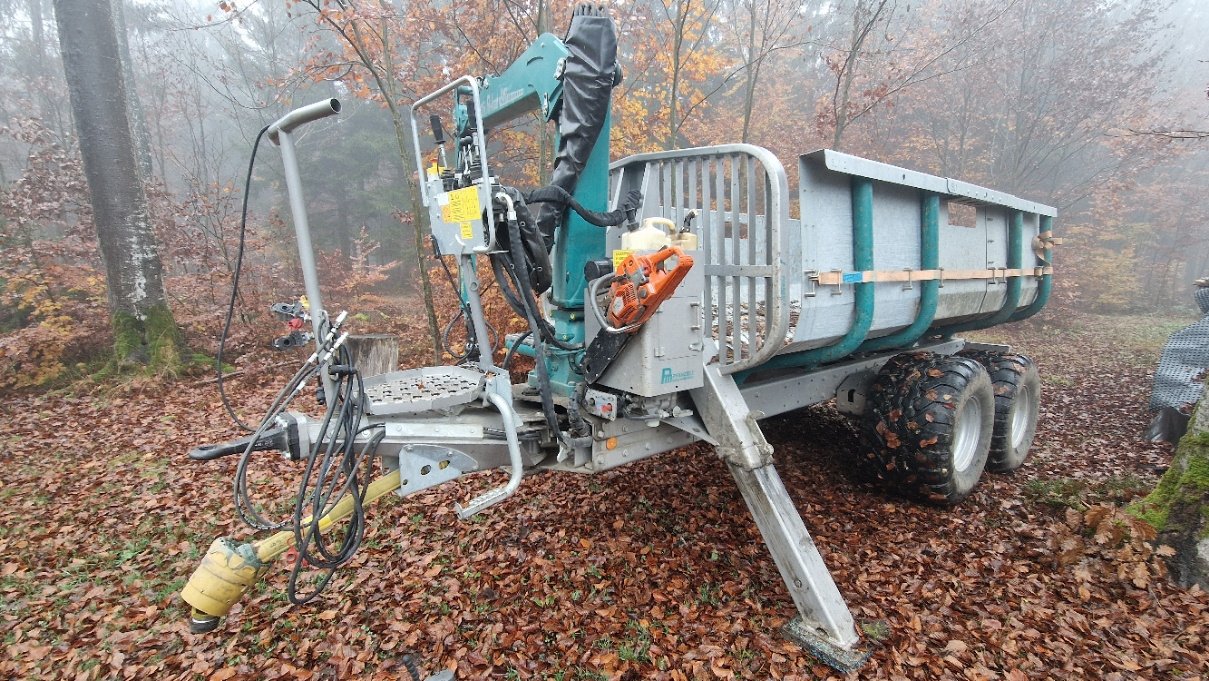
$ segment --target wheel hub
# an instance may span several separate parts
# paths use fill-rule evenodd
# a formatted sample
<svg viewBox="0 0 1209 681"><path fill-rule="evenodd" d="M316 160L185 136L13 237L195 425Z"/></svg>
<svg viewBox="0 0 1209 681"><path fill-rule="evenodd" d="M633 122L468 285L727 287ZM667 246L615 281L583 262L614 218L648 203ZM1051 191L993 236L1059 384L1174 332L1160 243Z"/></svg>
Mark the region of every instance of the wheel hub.
<svg viewBox="0 0 1209 681"><path fill-rule="evenodd" d="M1026 388L1018 391L1015 397L1015 406L1011 419L1011 445L1013 449L1018 449L1025 445L1025 441L1036 405L1032 391Z"/></svg>
<svg viewBox="0 0 1209 681"><path fill-rule="evenodd" d="M978 399L968 399L958 413L954 429L952 455L954 469L959 472L967 469L972 463L978 450L982 419L982 406Z"/></svg>

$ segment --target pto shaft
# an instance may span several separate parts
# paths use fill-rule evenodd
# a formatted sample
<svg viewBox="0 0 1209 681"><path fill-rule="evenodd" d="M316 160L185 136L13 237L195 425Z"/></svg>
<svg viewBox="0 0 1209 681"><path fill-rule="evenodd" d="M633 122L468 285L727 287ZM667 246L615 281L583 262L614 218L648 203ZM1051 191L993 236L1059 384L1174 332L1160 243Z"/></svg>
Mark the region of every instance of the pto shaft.
<svg viewBox="0 0 1209 681"><path fill-rule="evenodd" d="M266 571L270 563L295 545L294 530L282 530L260 541L238 545L233 540L224 537L215 540L181 592L182 599L192 607L191 630L195 633L206 633L216 628L220 620ZM363 505L367 506L400 486L400 472L396 470L371 482L366 490ZM324 531L353 512L355 500L347 495L319 520L319 530ZM302 523L308 525L312 519L308 515Z"/></svg>

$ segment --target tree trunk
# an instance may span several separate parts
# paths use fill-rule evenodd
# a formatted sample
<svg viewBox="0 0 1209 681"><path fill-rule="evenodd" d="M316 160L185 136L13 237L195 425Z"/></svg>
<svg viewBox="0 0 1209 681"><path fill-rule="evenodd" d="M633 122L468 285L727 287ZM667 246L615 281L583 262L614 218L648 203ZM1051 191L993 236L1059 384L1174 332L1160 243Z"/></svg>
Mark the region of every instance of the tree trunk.
<svg viewBox="0 0 1209 681"><path fill-rule="evenodd" d="M389 109L405 177L417 177L419 182L423 181L423 169L416 167L412 157L413 143L410 126L404 125L402 115L397 106L398 96L393 78L382 78L381 73L394 73L393 55L388 38L386 24L384 20L382 40L384 67L381 72L363 49L365 44L355 22L350 25L352 33L358 44L353 46L361 57L363 64L371 74ZM441 339L434 302L434 295L425 252L425 234L429 231L428 217L419 194L413 187L409 192L413 218L412 223L415 254L433 356L433 364L440 364L442 355Z"/></svg>
<svg viewBox="0 0 1209 681"><path fill-rule="evenodd" d="M1154 526L1159 533L1158 542L1174 547L1176 554L1168 559L1172 573L1181 585L1187 587L1198 583L1202 589L1209 590L1209 400L1202 400L1191 420L1187 434L1181 439L1172 463L1154 491L1132 507L1131 511Z"/></svg>
<svg viewBox="0 0 1209 681"><path fill-rule="evenodd" d="M681 51L684 39L684 27L688 10L682 2L676 2L676 9L677 13L673 23L673 38L671 76L671 82L669 87L668 98L669 124L664 146L664 150L671 150L676 148L677 135L679 124L677 118L677 109L679 94L679 86L682 56Z"/></svg>
<svg viewBox="0 0 1209 681"><path fill-rule="evenodd" d="M391 372L398 368L399 356L399 340L394 334L366 334L349 336L346 343L355 364L363 377L369 377Z"/></svg>
<svg viewBox="0 0 1209 681"><path fill-rule="evenodd" d="M146 197L140 179L132 140L121 62L109 0L55 0L54 4L68 89L85 173L89 188L102 259L106 268L109 309L114 332L114 345L117 362L147 364L157 368L172 368L179 364L179 333L164 295L161 260L148 216Z"/></svg>
<svg viewBox="0 0 1209 681"><path fill-rule="evenodd" d="M143 182L151 180L153 171L150 137L141 102L134 84L133 64L128 44L124 5L125 0L111 0L115 32L127 90L126 97L133 140L136 145L136 157Z"/></svg>

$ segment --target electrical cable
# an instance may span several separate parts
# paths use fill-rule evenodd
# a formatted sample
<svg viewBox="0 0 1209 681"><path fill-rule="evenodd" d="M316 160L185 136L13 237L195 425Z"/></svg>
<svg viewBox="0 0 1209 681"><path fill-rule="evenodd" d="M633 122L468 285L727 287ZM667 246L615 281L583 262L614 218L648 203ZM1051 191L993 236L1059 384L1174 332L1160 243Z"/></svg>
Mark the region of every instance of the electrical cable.
<svg viewBox="0 0 1209 681"><path fill-rule="evenodd" d="M242 205L239 238L231 295L227 311L216 357L216 382L222 404L226 412L238 427L246 433L255 430L239 418L230 403L224 388L222 358L225 345L231 326L235 304L236 304L245 246L250 185L259 143L270 126L265 126L258 133L255 139L246 173Z"/></svg>

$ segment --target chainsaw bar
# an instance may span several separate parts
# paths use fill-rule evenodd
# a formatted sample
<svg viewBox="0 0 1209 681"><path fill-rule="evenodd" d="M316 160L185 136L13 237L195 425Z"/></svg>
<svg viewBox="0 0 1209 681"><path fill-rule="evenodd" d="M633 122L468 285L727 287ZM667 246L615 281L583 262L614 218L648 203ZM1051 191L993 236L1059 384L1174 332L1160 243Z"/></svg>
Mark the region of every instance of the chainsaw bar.
<svg viewBox="0 0 1209 681"><path fill-rule="evenodd" d="M589 383L593 383L604 373L628 342L634 334L630 333L610 333L601 331L588 346L583 362L584 377Z"/></svg>

